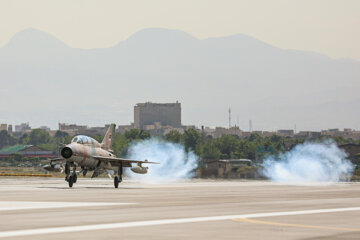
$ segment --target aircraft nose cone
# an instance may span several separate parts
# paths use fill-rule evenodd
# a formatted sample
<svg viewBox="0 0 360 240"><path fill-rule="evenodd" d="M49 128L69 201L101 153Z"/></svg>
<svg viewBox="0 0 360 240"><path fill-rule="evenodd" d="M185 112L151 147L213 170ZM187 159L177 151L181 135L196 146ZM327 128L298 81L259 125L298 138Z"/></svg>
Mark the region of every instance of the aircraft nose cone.
<svg viewBox="0 0 360 240"><path fill-rule="evenodd" d="M74 154L73 153L72 149L68 146L64 147L61 151L61 156L66 159L72 158L70 157Z"/></svg>

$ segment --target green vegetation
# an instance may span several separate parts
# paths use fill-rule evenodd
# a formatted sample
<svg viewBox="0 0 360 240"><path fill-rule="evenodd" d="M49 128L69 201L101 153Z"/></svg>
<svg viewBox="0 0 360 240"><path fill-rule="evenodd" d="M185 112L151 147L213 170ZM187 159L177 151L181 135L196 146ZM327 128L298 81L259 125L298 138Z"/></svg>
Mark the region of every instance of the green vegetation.
<svg viewBox="0 0 360 240"><path fill-rule="evenodd" d="M224 135L219 138L213 138L202 133L194 129L188 129L182 134L174 129L164 136L157 136L165 141L183 145L186 151L192 151L203 159L211 159L215 160L222 159L236 159L243 158L255 160L256 159L262 160L268 155L276 155L289 150L296 145L305 141L301 139L286 137L275 135L267 137L263 137L255 133L246 138L242 138L232 135ZM2 149L6 147L12 146L12 148L7 148L7 151L17 148L26 145L37 145L45 149L53 151L58 151L61 146L70 142L72 138L67 133L59 131L52 138L46 131L39 129L34 129L28 134L23 135L19 138L14 138L5 131L0 131L0 146ZM122 134L116 133L113 137L113 149L116 155L120 157L126 157L129 147L132 143L151 138L150 134L143 130L133 129ZM7 161L2 163L3 166L20 166L25 167L38 166L42 162L37 158L28 158L16 153L11 155ZM238 172L233 174L239 174L243 177L253 177L257 171L257 166L241 167ZM360 181L360 152L358 154L351 156L350 160L358 166L352 178L353 181ZM331 139L339 144L351 143L356 144L360 144L360 140L347 139L340 137L335 137ZM91 136L99 142L103 140L103 136L95 135L97 136ZM329 138L321 138L312 140L316 142L323 142Z"/></svg>
<svg viewBox="0 0 360 240"><path fill-rule="evenodd" d="M258 134L252 134L246 138L242 138L232 135L224 135L219 138L213 138L202 133L194 129L188 129L182 134L174 129L161 138L167 141L183 145L186 151L192 151L203 159L236 159L240 158L255 159L262 159L270 154L276 155L290 149L297 144L301 143L305 140L295 138L283 137L276 135L268 137L263 137ZM35 129L28 133L17 139L11 136L5 131L0 131L0 148L17 144L28 145L37 145L48 150L57 151L61 146L61 144L66 144L70 142L72 137L65 132L57 131L53 138L46 131L39 129ZM129 145L135 141L140 141L151 137L147 131L137 129L133 129L121 134L116 133L113 137L113 150L119 156L126 156ZM360 144L360 140L347 139L340 137L334 137L333 140L340 144L351 143ZM352 160L357 163L360 163L360 155L356 155ZM103 136L90 136L98 141L102 141ZM324 141L324 138L320 138L313 141Z"/></svg>
<svg viewBox="0 0 360 240"><path fill-rule="evenodd" d="M16 144L17 142L17 140L10 135L8 133L6 130L2 130L1 132L0 130L0 149L1 149L6 146L10 146Z"/></svg>

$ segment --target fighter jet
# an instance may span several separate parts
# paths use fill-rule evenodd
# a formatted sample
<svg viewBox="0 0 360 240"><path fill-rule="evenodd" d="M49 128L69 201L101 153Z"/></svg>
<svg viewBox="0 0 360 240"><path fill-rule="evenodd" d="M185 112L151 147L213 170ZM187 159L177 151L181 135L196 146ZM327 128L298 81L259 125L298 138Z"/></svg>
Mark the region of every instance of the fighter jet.
<svg viewBox="0 0 360 240"><path fill-rule="evenodd" d="M146 174L148 171L148 167L143 167L142 164L159 164L154 162L126 159L116 157L111 147L112 143L112 137L114 134L116 124L111 124L104 137L101 143L90 137L82 135L75 136L71 141L71 143L64 146L60 152L61 158L50 159L50 167L48 164L45 169L49 171L61 171L57 165L57 162L61 162L65 163L64 171L66 175L65 179L68 183L70 188L77 182L77 174L82 173L84 177L88 171L93 171L91 178L96 177L102 173L106 172L110 173L114 173L114 184L115 188L118 188L119 183L122 182L123 167L130 167L133 172L140 174ZM78 168L82 169L79 171L75 170ZM133 168L132 164L137 164Z"/></svg>

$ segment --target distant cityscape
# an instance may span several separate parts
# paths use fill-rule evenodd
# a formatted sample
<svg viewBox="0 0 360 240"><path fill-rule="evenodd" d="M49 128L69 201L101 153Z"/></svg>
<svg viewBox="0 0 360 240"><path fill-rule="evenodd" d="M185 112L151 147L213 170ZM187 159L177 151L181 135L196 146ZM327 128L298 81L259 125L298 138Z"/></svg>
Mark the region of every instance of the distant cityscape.
<svg viewBox="0 0 360 240"><path fill-rule="evenodd" d="M234 135L240 138L245 138L255 133L263 137L278 135L284 137L307 139L315 139L321 137L334 137L336 136L356 140L360 139L360 131L349 128L345 128L341 130L337 128L318 131L301 131L297 132L293 129L280 129L276 131L252 131L250 126L249 131L245 131L236 126L230 125L230 109L229 112L229 127L215 127L213 128L205 126L197 127L193 125L182 125L181 118L181 104L177 101L174 103L154 103L150 102L142 103L137 103L134 107L134 122L128 125L118 125L116 129L116 133L123 133L132 129L141 129L147 131L152 135L165 135L171 131L176 130L183 134L185 130L192 128L211 136L214 138L218 138L224 135ZM89 127L85 125L81 125L64 123L59 123L58 129L51 129L46 126L39 127L47 132L53 137L57 131L65 132L71 136L82 134L85 135L104 135L105 132L109 125L94 127ZM14 126L14 130L12 124L2 123L0 126L0 131L4 130L16 137L20 137L25 134L30 133L32 129L29 123L24 123ZM251 120L249 124L251 127Z"/></svg>

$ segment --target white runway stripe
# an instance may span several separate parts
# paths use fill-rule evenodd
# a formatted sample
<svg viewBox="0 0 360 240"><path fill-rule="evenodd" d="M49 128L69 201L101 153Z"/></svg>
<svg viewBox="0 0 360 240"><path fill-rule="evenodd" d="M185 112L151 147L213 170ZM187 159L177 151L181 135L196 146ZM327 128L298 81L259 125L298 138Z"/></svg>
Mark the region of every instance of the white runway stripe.
<svg viewBox="0 0 360 240"><path fill-rule="evenodd" d="M40 209L57 208L77 207L106 206L128 205L135 204L133 203L117 203L95 202L42 202L20 201L0 201L0 211L22 210Z"/></svg>
<svg viewBox="0 0 360 240"><path fill-rule="evenodd" d="M0 232L0 238L8 237L23 236L46 234L63 233L73 232L88 231L97 230L116 229L121 228L140 227L160 225L170 224L193 223L197 222L216 221L227 220L231 219L244 218L252 218L269 217L278 216L301 215L309 214L330 213L338 212L355 211L360 211L360 207L353 207L351 208L320 209L314 210L293 211L285 212L259 213L251 214L235 215L219 216L201 217L189 218L171 219L155 220L143 221L127 222L104 224L100 224L77 226L47 228L44 228L27 230L9 231Z"/></svg>

